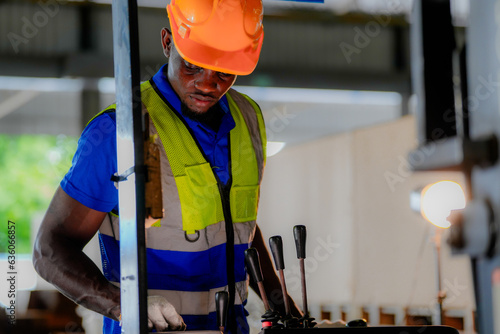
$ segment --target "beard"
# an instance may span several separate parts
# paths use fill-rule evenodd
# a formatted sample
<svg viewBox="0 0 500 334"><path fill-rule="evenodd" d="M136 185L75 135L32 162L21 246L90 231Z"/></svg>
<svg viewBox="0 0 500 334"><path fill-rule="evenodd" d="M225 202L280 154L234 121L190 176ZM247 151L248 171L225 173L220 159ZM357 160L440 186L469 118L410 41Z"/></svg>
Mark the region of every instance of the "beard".
<svg viewBox="0 0 500 334"><path fill-rule="evenodd" d="M185 104L181 102L181 110L182 114L192 120L197 121L212 128L215 131L217 131L220 125L223 115L223 113L218 104L218 103L211 107L205 112L202 113L196 112L191 109Z"/></svg>

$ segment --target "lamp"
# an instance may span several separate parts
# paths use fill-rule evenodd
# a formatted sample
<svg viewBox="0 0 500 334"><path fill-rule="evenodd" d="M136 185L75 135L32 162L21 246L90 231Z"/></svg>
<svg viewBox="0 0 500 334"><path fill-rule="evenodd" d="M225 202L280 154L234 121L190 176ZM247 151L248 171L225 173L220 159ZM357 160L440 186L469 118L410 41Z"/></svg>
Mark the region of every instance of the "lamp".
<svg viewBox="0 0 500 334"><path fill-rule="evenodd" d="M455 182L446 180L437 182L429 185L420 190L415 191L410 194L410 205L414 211L419 211L424 218L435 226L434 240L436 260L436 268L437 302L437 309L439 322L437 325L443 325L443 302L446 297L446 293L442 290L441 283L441 265L440 261L441 239L442 230L450 227L451 223L448 220L451 211L465 208L465 195L461 186Z"/></svg>
<svg viewBox="0 0 500 334"><path fill-rule="evenodd" d="M465 206L465 196L461 187L458 183L451 181L440 181L424 187L421 194L420 212L425 219L440 228L447 228L451 226L450 222L447 219L452 210L463 209Z"/></svg>

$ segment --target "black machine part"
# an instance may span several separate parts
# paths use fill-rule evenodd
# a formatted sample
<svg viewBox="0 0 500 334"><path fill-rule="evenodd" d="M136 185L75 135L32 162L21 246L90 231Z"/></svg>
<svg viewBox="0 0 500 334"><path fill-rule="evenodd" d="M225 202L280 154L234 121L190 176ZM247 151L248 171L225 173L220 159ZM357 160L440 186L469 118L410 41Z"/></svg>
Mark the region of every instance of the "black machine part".
<svg viewBox="0 0 500 334"><path fill-rule="evenodd" d="M263 284L263 277L261 269L258 251L254 248L250 248L245 251L245 263L247 270L250 274L253 280L257 283L261 297L263 301L266 312L270 311L270 307L265 290Z"/></svg>
<svg viewBox="0 0 500 334"><path fill-rule="evenodd" d="M253 280L257 283L261 282L263 281L263 277L260 265L259 256L258 251L254 248L250 248L246 250L245 251L245 263L247 270L250 274Z"/></svg>
<svg viewBox="0 0 500 334"><path fill-rule="evenodd" d="M281 236L274 236L269 239L269 242L271 250L275 264L276 270L284 270L285 268L283 252L283 245Z"/></svg>
<svg viewBox="0 0 500 334"><path fill-rule="evenodd" d="M306 257L306 227L303 225L296 225L293 230L296 248L297 254L297 258L300 259L305 259Z"/></svg>
<svg viewBox="0 0 500 334"><path fill-rule="evenodd" d="M227 291L220 291L215 294L216 311L217 325L221 332L222 333L224 333L225 325L226 327L227 315L229 298L228 293Z"/></svg>

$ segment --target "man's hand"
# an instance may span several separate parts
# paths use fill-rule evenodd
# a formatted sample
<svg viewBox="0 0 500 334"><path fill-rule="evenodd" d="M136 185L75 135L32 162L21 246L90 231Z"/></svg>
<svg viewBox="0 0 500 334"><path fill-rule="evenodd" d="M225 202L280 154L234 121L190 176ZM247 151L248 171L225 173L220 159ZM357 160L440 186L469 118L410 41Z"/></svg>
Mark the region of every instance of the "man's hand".
<svg viewBox="0 0 500 334"><path fill-rule="evenodd" d="M164 297L160 296L148 296L148 325L149 329L155 328L158 331L164 331L165 329L172 330L185 330L186 326L181 316L177 312L171 303L168 302Z"/></svg>

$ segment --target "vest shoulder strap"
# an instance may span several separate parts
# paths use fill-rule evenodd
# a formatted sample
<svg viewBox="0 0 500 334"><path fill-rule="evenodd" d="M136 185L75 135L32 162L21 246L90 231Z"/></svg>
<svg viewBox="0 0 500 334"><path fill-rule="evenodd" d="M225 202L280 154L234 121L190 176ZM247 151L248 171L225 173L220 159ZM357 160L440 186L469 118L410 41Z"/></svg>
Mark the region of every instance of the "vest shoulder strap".
<svg viewBox="0 0 500 334"><path fill-rule="evenodd" d="M252 142L252 145L255 151L259 174L259 182L262 178L262 173L265 162L265 131L263 127L263 121L260 109L255 102L251 103L249 98L233 89L228 90L229 95L238 106L248 128Z"/></svg>

